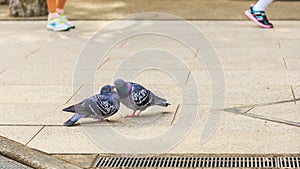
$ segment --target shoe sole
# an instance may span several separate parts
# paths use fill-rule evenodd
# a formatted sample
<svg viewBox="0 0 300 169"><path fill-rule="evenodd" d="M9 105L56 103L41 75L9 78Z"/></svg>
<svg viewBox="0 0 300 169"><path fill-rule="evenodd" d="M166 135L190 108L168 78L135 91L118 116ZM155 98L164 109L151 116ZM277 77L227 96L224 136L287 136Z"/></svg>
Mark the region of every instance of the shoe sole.
<svg viewBox="0 0 300 169"><path fill-rule="evenodd" d="M47 28L47 30L56 32L60 32L69 31L71 28L66 29L62 30L56 30L49 28Z"/></svg>
<svg viewBox="0 0 300 169"><path fill-rule="evenodd" d="M245 10L245 15L256 24L261 27L264 28L273 28L273 26L265 25L257 21L255 17L247 10L246 12Z"/></svg>

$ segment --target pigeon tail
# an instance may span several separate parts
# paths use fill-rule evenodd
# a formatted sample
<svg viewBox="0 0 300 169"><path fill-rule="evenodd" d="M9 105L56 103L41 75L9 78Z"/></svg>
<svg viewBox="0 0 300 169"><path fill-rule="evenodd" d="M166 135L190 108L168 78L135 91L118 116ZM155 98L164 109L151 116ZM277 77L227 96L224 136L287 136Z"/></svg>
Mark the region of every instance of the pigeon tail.
<svg viewBox="0 0 300 169"><path fill-rule="evenodd" d="M172 104L169 103L165 103L165 106L163 107L167 107Z"/></svg>
<svg viewBox="0 0 300 169"><path fill-rule="evenodd" d="M70 106L66 108L65 108L61 111L70 112L74 112L75 114L75 106L73 105L71 106Z"/></svg>
<svg viewBox="0 0 300 169"><path fill-rule="evenodd" d="M154 105L156 105L166 107L170 105L171 104L167 103L167 100L159 97L157 96L155 96Z"/></svg>

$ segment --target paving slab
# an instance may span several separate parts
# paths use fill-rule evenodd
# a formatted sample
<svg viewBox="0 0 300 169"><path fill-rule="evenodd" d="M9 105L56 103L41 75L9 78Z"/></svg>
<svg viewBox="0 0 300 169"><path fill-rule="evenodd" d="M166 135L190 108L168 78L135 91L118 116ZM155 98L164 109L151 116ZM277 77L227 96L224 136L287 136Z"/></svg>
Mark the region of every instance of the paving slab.
<svg viewBox="0 0 300 169"><path fill-rule="evenodd" d="M38 131L42 129L42 126L12 126L14 125L8 126L2 126L1 124L0 129L1 136L8 138L12 140L14 140L25 145L38 133Z"/></svg>
<svg viewBox="0 0 300 169"><path fill-rule="evenodd" d="M279 24L275 27L278 27L274 30L277 32L290 32L299 31L298 26L299 28L299 22L296 21L298 20L283 20L281 21L274 21L274 23L282 23L280 24Z"/></svg>
<svg viewBox="0 0 300 169"><path fill-rule="evenodd" d="M162 84L169 85L184 85L186 82L189 75L189 69L185 69L179 70L181 69L166 70L168 69L155 68L153 64L153 67L147 67L139 69L135 69L131 70L129 68L126 70L123 69L119 70L101 70L97 71L95 82L98 84L104 81L104 82L108 82L110 83L114 81L115 79L120 78L127 79L133 81L150 85L158 85Z"/></svg>
<svg viewBox="0 0 300 169"><path fill-rule="evenodd" d="M287 50L294 50L298 51L299 48L298 47L300 44L300 39L291 39L287 40L283 39L284 40L280 40L280 47Z"/></svg>
<svg viewBox="0 0 300 169"><path fill-rule="evenodd" d="M293 31L290 30L292 29L282 29L278 28L276 29L277 35L278 38L287 40L290 39L300 39L299 30L296 28L295 27Z"/></svg>
<svg viewBox="0 0 300 169"><path fill-rule="evenodd" d="M64 85L1 85L0 92L1 95L6 97L4 98L0 98L0 103L62 103L66 102L68 98L72 95L72 91L70 86Z"/></svg>
<svg viewBox="0 0 300 169"><path fill-rule="evenodd" d="M233 86L227 86L225 90L226 92L225 97L226 95L226 103L231 104L245 104L245 105L249 104L266 103L283 100L288 100L293 99L292 92L291 94L290 86L245 86L241 87Z"/></svg>
<svg viewBox="0 0 300 169"><path fill-rule="evenodd" d="M80 126L73 127L57 126L47 126L30 142L29 142L28 146L45 152L54 154L57 153L99 153L104 152L104 151L93 143L85 133Z"/></svg>
<svg viewBox="0 0 300 169"><path fill-rule="evenodd" d="M300 65L299 67L300 64L299 59L298 60L295 56L294 58L290 57L286 57L284 58L285 60L287 69L296 71L300 69Z"/></svg>
<svg viewBox="0 0 300 169"><path fill-rule="evenodd" d="M173 55L167 55L170 53L165 53L164 52L160 51L151 50L151 47L148 52L142 52L136 56L128 57L121 59L117 59L113 57L110 57L105 63L101 65L100 69L121 70L141 70L146 69L144 70L151 69L158 69L160 68L166 70L164 71L175 70L187 70L190 68L186 65L188 65L190 61L186 59L185 61L182 61L181 58ZM161 57L163 53L165 57Z"/></svg>
<svg viewBox="0 0 300 169"><path fill-rule="evenodd" d="M300 98L300 84L298 83L297 85L293 86L293 89L295 93L295 98Z"/></svg>
<svg viewBox="0 0 300 169"><path fill-rule="evenodd" d="M299 109L300 105L299 102L295 102L297 101L293 102L289 102L291 103L273 105L257 107L251 110L250 113L261 115L268 117L281 119L294 122L300 122L299 113Z"/></svg>
<svg viewBox="0 0 300 169"><path fill-rule="evenodd" d="M225 70L253 70L254 73L256 70L260 70L271 71L269 70L275 71L279 71L283 69L284 69L284 64L283 57L271 56L272 55L256 56L249 56L247 57L239 56L232 54L233 55L221 56L220 55L220 60L222 65ZM216 51L220 54L219 50Z"/></svg>
<svg viewBox="0 0 300 169"><path fill-rule="evenodd" d="M141 114L140 118L125 119L120 126L120 124L112 125L112 126L92 124L87 124L85 128L87 132L91 137L94 142L100 146L103 146L107 152L131 153L129 151L135 151L142 152L141 147L145 147L143 149L147 151L153 151L152 148L156 149L160 147L164 149L168 147L170 143L167 143L171 140L165 139L161 140L162 137L166 137L166 135L169 135L169 138L182 140L182 138L178 136L185 136L192 127L189 123L185 123L184 120L194 120L197 115L197 106L191 105L185 105L180 108L173 122L172 117L174 113L165 113L161 114L160 118L155 118L157 112L154 114L155 116L146 113ZM110 137L99 137L99 133L103 133L106 135L110 135ZM153 147L147 150L146 145L152 145ZM171 129L173 133L178 133L175 135L170 135ZM113 132L110 132L109 128L113 127ZM145 144L141 143L141 139L145 140ZM132 140L132 142L125 144L128 140ZM182 123L180 124L184 126L179 127L177 123ZM177 130L174 130L173 126L177 127ZM156 144L160 140L162 144ZM117 136L120 139L116 139ZM136 143L134 145L131 143Z"/></svg>
<svg viewBox="0 0 300 169"><path fill-rule="evenodd" d="M288 70L287 76L287 80L288 82L291 86L300 84L300 72L297 68L297 70Z"/></svg>
<svg viewBox="0 0 300 169"><path fill-rule="evenodd" d="M220 77L224 76L224 82L227 86L234 85L239 86L237 85L244 86L275 86L289 86L295 80L294 78L298 75L293 71L289 71L282 69L281 71L280 69L274 70L237 70L239 69L228 70L224 69L224 71L220 73ZM214 70L210 71L200 70L193 70L194 76L196 80L199 85L213 85L213 84L211 77L211 76L214 71ZM219 84L214 84L214 85L218 85Z"/></svg>
<svg viewBox="0 0 300 169"><path fill-rule="evenodd" d="M217 89L221 91L216 93L217 95L222 93L225 92L225 100L218 101L221 103L214 103L217 104L225 104L226 109L227 108L231 106L248 105L263 103L267 103L276 101L293 99L293 97L290 86L270 86L272 87L266 86L244 86L231 85L224 87L220 87ZM205 86L198 86L199 90L200 102L202 104L209 105L213 103L213 87L209 85Z"/></svg>
<svg viewBox="0 0 300 169"><path fill-rule="evenodd" d="M10 126L17 125L32 126L34 128L35 125L41 125L39 126L48 125L62 125L71 115L71 113L61 112L62 108L66 107L68 105L63 103L59 104L43 103L1 103L0 112L0 114L3 118L0 119L0 124L3 126L7 125Z"/></svg>
<svg viewBox="0 0 300 169"><path fill-rule="evenodd" d="M234 47L241 48L247 48L248 50L260 48L279 48L279 45L278 40L267 40L251 41L247 39L243 40L236 41L236 40L223 39L210 37L211 42L213 43L216 48L236 48Z"/></svg>
<svg viewBox="0 0 300 169"><path fill-rule="evenodd" d="M125 40L121 42L116 46L109 50L102 62L106 63L100 67L105 69L108 68L110 69L115 67L109 67L105 66L109 63L112 63L120 61L127 59L137 58L135 62L139 62L141 60L145 60L149 59L149 61L153 60L161 54L159 53L166 53L165 55L171 56L175 58L182 59L190 58L194 57L195 53L182 43L170 38L167 38L160 35L153 35L154 37L147 35L144 37L132 37L132 39ZM145 44L140 42L145 42L145 39L148 39ZM163 40L166 44L160 44ZM172 64L163 64L167 66ZM164 62L164 59L159 61ZM184 62L185 60L181 61ZM119 65L114 65L117 66Z"/></svg>
<svg viewBox="0 0 300 169"><path fill-rule="evenodd" d="M239 28L241 30L237 31L235 29L229 30L224 30L214 31L210 29L208 29L209 25L200 27L200 31L202 27L202 29L205 31L203 33L208 37L215 37L213 38L219 37L220 40L227 41L236 41L245 40L245 39L254 41L267 40L277 40L278 38L277 33L274 29L261 31L257 31L251 30L253 31L248 31L245 27L247 26L248 28L248 23L246 22L240 22L245 24ZM235 26L239 26L237 22ZM224 28L226 27L224 24ZM229 27L225 28L228 29L228 28ZM276 30L278 29L276 28L275 28ZM196 24L198 27L197 23ZM246 33L241 33L244 32Z"/></svg>
<svg viewBox="0 0 300 169"><path fill-rule="evenodd" d="M298 53L298 21L275 21L276 27L272 30L260 29L248 21L190 21L200 27L206 36L214 44L223 68L225 84L212 84L209 72L205 69L205 65L195 57L194 53L181 47L177 42L169 41L164 45L160 45L166 40L161 37L149 37L143 36L129 40L116 46L116 50L111 53L98 69L92 68L87 64L80 67L78 79L74 81L74 71L80 51L91 36L110 22L106 21L74 21L78 26L74 31L58 33L45 31L45 22L31 22L0 22L0 26L4 29L0 33L7 41L0 40L0 96L0 130L0 134L42 151L54 154L97 154L106 152L87 134L87 130L102 129L110 126L92 119L82 119L75 127L65 127L61 125L73 114L60 111L61 109L93 94L98 93L101 86L105 84L111 84L116 77L122 77L126 79L132 79L143 84L169 100L172 105L167 108L154 108L141 114L140 118L126 119L122 117L132 111L122 106L119 114L110 118L112 127L122 134L137 139L155 137L181 122L183 114L198 113L195 122L186 121L182 127L194 127L168 152L179 153L298 153L299 129L295 127L223 111L219 111L220 118L217 122L215 131L205 143L199 143L201 133L207 123L210 127L214 125L209 117L212 106L213 86L222 89L220 93L225 92L225 108L266 103L285 100L292 100L300 97L299 82ZM137 73L137 69L145 68L150 61L141 59L126 63L135 50L149 48L156 48L163 47L178 55L179 60L171 61L171 57L167 57L153 66L164 65L165 70L148 69ZM293 103L285 105L277 105L255 108L249 112L259 115L269 116L289 120L300 120L297 111L299 107ZM209 62L210 71L217 72L216 64ZM157 59L157 55L140 52L148 58ZM193 90L192 77L196 82L197 90ZM118 65L123 63L124 68L117 70ZM111 139L109 135L105 135L105 139ZM181 112L183 106L188 107ZM91 59L88 63L96 62ZM110 140L117 143L119 140ZM188 94L183 96L180 92ZM288 33L292 34L285 37Z"/></svg>
<svg viewBox="0 0 300 169"><path fill-rule="evenodd" d="M259 86L263 85L264 86L273 86L275 85L280 86L288 85L287 82L287 75L288 73L283 69L278 68L277 70L226 70L224 74L225 74L225 81L226 85L236 85Z"/></svg>
<svg viewBox="0 0 300 169"><path fill-rule="evenodd" d="M5 47L5 45L1 45L1 51L2 49L0 60L1 69L6 69L14 67L17 67L17 65L22 65L22 61L23 61L25 56L29 54L33 51L37 49L37 48L33 46L23 47L18 47L19 51L19 54L17 54L15 53L15 49Z"/></svg>
<svg viewBox="0 0 300 169"><path fill-rule="evenodd" d="M68 85L72 84L72 80L73 70L62 70L58 71L60 72L58 75L57 71L41 70L40 68L40 71L25 70L19 71L21 70L8 70L4 72L0 78L0 84L5 85ZM37 70L39 69L34 69Z"/></svg>
<svg viewBox="0 0 300 169"><path fill-rule="evenodd" d="M241 59L245 57L245 58L249 57L250 58L255 58L259 57L260 56L262 58L267 57L282 58L286 56L287 56L285 52L286 52L279 48L274 48L271 50L270 50L267 48L260 48L253 50L252 49L250 53L249 50L245 50L245 48L225 48L221 49L217 48L216 50L219 57L223 58L224 57L240 57ZM294 53L293 53L294 55L296 54ZM256 60L258 59L254 59Z"/></svg>
<svg viewBox="0 0 300 169"><path fill-rule="evenodd" d="M203 127L203 121L198 121L198 124L196 124L194 129L184 140L184 141L171 151L175 153L185 151L193 153L197 153L201 152L206 153L246 153L253 154L276 153L281 153L285 152L296 153L299 147L297 134L299 131L297 127L293 127L251 118L240 115L232 114L224 112L220 120L218 121L217 128L208 141L204 143L200 143L200 135L202 131ZM289 144L280 144L283 142Z"/></svg>

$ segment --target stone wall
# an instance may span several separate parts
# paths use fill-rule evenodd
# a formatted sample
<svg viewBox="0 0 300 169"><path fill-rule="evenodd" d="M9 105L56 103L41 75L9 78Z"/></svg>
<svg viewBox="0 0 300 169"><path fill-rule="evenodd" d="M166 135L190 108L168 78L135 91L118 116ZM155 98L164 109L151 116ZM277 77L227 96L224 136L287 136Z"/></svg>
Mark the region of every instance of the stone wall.
<svg viewBox="0 0 300 169"><path fill-rule="evenodd" d="M4 5L8 4L9 0L0 0L0 4L3 5L4 3Z"/></svg>
<svg viewBox="0 0 300 169"><path fill-rule="evenodd" d="M19 17L17 16L23 17L42 16L48 15L47 14L47 5L46 0L9 0L9 4L10 14L12 16Z"/></svg>

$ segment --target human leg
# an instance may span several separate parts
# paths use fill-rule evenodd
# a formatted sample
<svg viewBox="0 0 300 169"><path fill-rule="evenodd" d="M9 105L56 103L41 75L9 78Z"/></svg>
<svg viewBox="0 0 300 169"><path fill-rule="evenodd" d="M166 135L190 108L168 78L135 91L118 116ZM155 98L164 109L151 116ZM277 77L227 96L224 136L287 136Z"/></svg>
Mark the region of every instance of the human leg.
<svg viewBox="0 0 300 169"><path fill-rule="evenodd" d="M57 0L56 9L56 10L60 16L61 20L66 24L69 25L70 28L75 28L75 24L69 21L64 13L64 8L66 1L67 0Z"/></svg>
<svg viewBox="0 0 300 169"><path fill-rule="evenodd" d="M70 29L71 28L60 19L60 15L56 12L56 0L47 0L48 10L49 13L48 18L47 29L53 31L65 31Z"/></svg>
<svg viewBox="0 0 300 169"><path fill-rule="evenodd" d="M63 10L66 2L66 0L57 0L56 7L57 8Z"/></svg>
<svg viewBox="0 0 300 169"><path fill-rule="evenodd" d="M253 9L256 11L265 11L270 4L271 4L273 0L260 0L254 5Z"/></svg>
<svg viewBox="0 0 300 169"><path fill-rule="evenodd" d="M51 19L59 15L58 14L56 11L56 0L47 0L48 11L49 15L48 14L48 19Z"/></svg>

